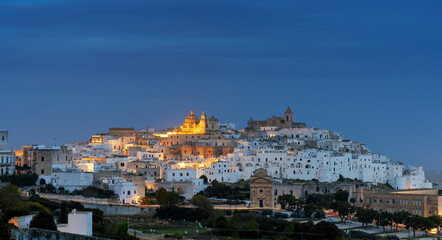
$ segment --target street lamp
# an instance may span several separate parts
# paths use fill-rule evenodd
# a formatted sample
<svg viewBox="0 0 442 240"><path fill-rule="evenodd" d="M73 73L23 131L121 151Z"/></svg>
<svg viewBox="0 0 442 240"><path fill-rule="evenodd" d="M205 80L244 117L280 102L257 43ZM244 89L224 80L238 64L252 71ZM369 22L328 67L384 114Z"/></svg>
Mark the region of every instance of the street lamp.
<svg viewBox="0 0 442 240"><path fill-rule="evenodd" d="M408 237L410 237L410 233L411 223L412 215L408 215L408 216L410 219L410 224L408 230Z"/></svg>
<svg viewBox="0 0 442 240"><path fill-rule="evenodd" d="M380 224L381 211L379 209L378 212L378 219L377 228L379 228Z"/></svg>

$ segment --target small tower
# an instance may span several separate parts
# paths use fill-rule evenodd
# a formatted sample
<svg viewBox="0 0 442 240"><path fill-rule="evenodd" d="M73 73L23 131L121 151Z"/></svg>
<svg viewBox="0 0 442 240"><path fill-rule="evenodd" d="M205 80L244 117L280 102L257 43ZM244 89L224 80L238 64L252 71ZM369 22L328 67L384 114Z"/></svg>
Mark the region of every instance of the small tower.
<svg viewBox="0 0 442 240"><path fill-rule="evenodd" d="M0 150L8 150L8 131L4 130L0 130ZM3 164L3 159L2 162Z"/></svg>
<svg viewBox="0 0 442 240"><path fill-rule="evenodd" d="M292 127L293 119L293 112L291 110L289 106L288 106L285 113L285 117L284 121L285 119L286 126L291 128Z"/></svg>

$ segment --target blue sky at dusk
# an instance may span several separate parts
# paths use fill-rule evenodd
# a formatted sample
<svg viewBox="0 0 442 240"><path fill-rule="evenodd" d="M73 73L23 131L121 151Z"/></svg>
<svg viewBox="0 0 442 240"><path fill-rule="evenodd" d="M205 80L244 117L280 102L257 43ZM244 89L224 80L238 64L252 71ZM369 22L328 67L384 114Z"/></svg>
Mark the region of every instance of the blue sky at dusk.
<svg viewBox="0 0 442 240"><path fill-rule="evenodd" d="M295 121L306 122L308 126L329 129L343 133L347 138L366 143L371 150L407 164L421 164L428 169L440 169L442 138L442 1L432 1L186 1L44 0L40 1L2 0L0 6L0 128L9 130L11 147L16 149L25 144L53 144L56 137L57 144L88 140L91 134L106 131L108 127L162 128L180 125L191 110L216 116L221 122L234 122L240 128L245 127L248 118L260 119L283 114L288 104L293 109Z"/></svg>

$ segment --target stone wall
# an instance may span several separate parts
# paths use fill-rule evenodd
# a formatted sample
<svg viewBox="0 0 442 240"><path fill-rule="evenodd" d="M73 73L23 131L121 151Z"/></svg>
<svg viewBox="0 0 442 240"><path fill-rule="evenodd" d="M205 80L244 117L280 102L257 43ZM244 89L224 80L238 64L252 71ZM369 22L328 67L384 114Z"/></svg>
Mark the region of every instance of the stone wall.
<svg viewBox="0 0 442 240"><path fill-rule="evenodd" d="M16 229L12 230L10 238L12 240L56 240L60 239L67 240L105 240L105 238L94 237L90 236L74 234L62 232L31 228L29 229Z"/></svg>
<svg viewBox="0 0 442 240"><path fill-rule="evenodd" d="M155 211L158 206L146 206L142 207L136 206L121 205L105 204L101 204L81 203L83 204L85 208L95 208L99 209L104 212L102 213L105 215L131 215L144 214L148 214L155 213Z"/></svg>
<svg viewBox="0 0 442 240"><path fill-rule="evenodd" d="M110 204L118 204L120 199L116 198L94 198L92 197L88 198L84 197L81 195L73 195L55 194L43 193L39 193L40 197L52 200L65 201L76 201L82 203L89 203Z"/></svg>

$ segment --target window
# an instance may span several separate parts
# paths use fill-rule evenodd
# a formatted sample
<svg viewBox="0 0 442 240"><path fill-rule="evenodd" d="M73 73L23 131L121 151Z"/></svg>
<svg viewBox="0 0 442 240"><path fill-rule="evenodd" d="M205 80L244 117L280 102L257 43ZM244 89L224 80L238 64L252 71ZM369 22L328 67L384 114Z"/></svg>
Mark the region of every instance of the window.
<svg viewBox="0 0 442 240"><path fill-rule="evenodd" d="M41 156L41 161L44 161L44 156Z"/></svg>
<svg viewBox="0 0 442 240"><path fill-rule="evenodd" d="M132 192L128 191L128 195L131 195L131 193Z"/></svg>
<svg viewBox="0 0 442 240"><path fill-rule="evenodd" d="M44 174L44 169L41 169L41 174Z"/></svg>
<svg viewBox="0 0 442 240"><path fill-rule="evenodd" d="M189 173L186 173L186 176L189 176Z"/></svg>

